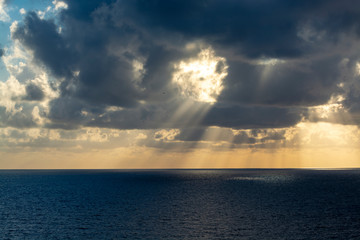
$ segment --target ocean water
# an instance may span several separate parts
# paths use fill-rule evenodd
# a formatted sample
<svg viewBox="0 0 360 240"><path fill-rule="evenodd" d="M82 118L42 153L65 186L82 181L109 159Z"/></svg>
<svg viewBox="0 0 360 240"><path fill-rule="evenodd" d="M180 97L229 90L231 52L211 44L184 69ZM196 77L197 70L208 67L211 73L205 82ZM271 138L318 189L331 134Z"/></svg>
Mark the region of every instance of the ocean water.
<svg viewBox="0 0 360 240"><path fill-rule="evenodd" d="M0 239L360 239L360 170L166 170L157 171L87 170L43 170L35 171L1 170L0 175Z"/></svg>

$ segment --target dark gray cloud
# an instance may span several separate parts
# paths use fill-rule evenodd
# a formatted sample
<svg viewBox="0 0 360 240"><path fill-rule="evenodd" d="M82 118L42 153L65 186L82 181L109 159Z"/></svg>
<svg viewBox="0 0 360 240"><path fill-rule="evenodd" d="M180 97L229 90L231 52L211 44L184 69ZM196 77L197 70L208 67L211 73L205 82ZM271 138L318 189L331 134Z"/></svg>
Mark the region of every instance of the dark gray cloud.
<svg viewBox="0 0 360 240"><path fill-rule="evenodd" d="M352 0L347 1L325 0L312 1L308 0L230 1L207 0L197 1L187 0L115 1L66 1L69 7L61 12L57 21L50 19L40 19L33 11L28 14L12 36L34 52L35 61L46 67L52 74L62 80L60 86L60 97L50 102L49 127L73 128L84 126L97 126L129 129L136 128L157 128L164 124L168 127L190 127L217 126L239 128L287 127L298 123L306 114L306 107L326 104L333 95L343 94L346 99L345 104L355 114L360 90L354 87L354 68L347 68L349 78L344 78L342 63L345 58L351 58L354 65L360 57L356 48L360 29L360 3ZM175 63L183 59L197 55L201 47L189 50L184 46L199 41L205 46L212 46L217 55L224 57L229 67L223 90L218 100L200 122L195 122L170 119L181 106L182 102L177 89L171 81ZM42 100L39 89L27 86L27 95L34 100ZM349 82L347 90L340 86L345 82ZM108 112L111 106L122 107Z"/></svg>
<svg viewBox="0 0 360 240"><path fill-rule="evenodd" d="M32 113L33 107L32 105L28 105L24 104L26 105L22 105L20 110L11 112L12 111L6 111L5 107L0 106L0 127L6 127L25 128L36 127L37 123L34 121Z"/></svg>
<svg viewBox="0 0 360 240"><path fill-rule="evenodd" d="M35 101L40 101L44 99L45 95L42 89L38 86L32 83L31 83L26 86L26 97L25 95L24 100Z"/></svg>
<svg viewBox="0 0 360 240"><path fill-rule="evenodd" d="M87 109L94 110L92 111L96 112L96 110L91 109L87 103L76 98L68 97L61 97L63 98L58 98L50 102L50 112L48 116L51 120L51 123L46 126L52 128L74 129L79 127L84 124L88 121L89 117L88 115L84 114Z"/></svg>
<svg viewBox="0 0 360 240"><path fill-rule="evenodd" d="M354 0L339 2L335 0L326 1L322 0L313 1L309 0L296 0L289 2L285 0L255 1L229 1L206 0L202 1L160 0L152 1L138 0L127 3L118 2L124 9L125 14L134 19L141 24L152 29L164 29L194 38L205 38L211 42L222 46L226 45L236 49L250 57L296 57L314 49L299 37L299 28L305 23L310 21L314 22L314 30L327 30L330 36L329 40L336 40L338 33L346 32L354 28L359 30L359 24L357 20L359 17L358 2Z"/></svg>
<svg viewBox="0 0 360 240"><path fill-rule="evenodd" d="M300 121L303 116L304 109L298 108L288 108L256 106L226 106L224 107L213 107L206 116L204 120L203 119L203 124L209 126L218 126L236 128L257 128L261 127L265 128L270 127L286 127L294 125Z"/></svg>
<svg viewBox="0 0 360 240"><path fill-rule="evenodd" d="M3 49L0 48L0 56L1 58L4 54L5 53Z"/></svg>
<svg viewBox="0 0 360 240"><path fill-rule="evenodd" d="M229 144L253 144L257 142L257 141L251 133L244 131L239 132L238 134L234 134L234 132L229 129L223 128L190 128L186 129L182 129L180 133L175 137L175 140L182 141L194 141L196 142L202 140L202 141L219 142L226 142Z"/></svg>
<svg viewBox="0 0 360 240"><path fill-rule="evenodd" d="M296 35L298 14L297 9L302 8L306 12L318 3L312 4L308 1L304 5L303 1L294 1L290 4L284 1L264 1L260 4L250 1L180 1L176 0L170 1L148 1L138 0L126 5L132 18L138 18L140 23L152 28L158 28L179 33L191 38L205 38L215 43L234 46L249 56L254 57L265 56L280 57L297 56L302 52L301 45Z"/></svg>
<svg viewBox="0 0 360 240"><path fill-rule="evenodd" d="M24 20L23 26L18 28L13 34L13 38L21 40L24 45L33 50L35 59L44 64L52 70L52 73L58 76L68 76L71 72L71 67L76 57L75 53L71 51L64 40L58 32L55 24L53 20L41 20L35 12L29 12Z"/></svg>
<svg viewBox="0 0 360 240"><path fill-rule="evenodd" d="M257 142L255 138L249 136L249 135L245 133L241 133L239 134L234 137L233 143L238 144L255 144Z"/></svg>
<svg viewBox="0 0 360 240"><path fill-rule="evenodd" d="M229 62L229 75L225 81L225 88L220 97L221 100L226 101L242 103L249 103L265 105L288 106L311 106L325 104L333 94L342 92L337 86L341 80L339 77L339 64L342 59L338 56L334 57L321 59L281 63L277 63L273 66L259 65L252 65L248 63L240 62Z"/></svg>

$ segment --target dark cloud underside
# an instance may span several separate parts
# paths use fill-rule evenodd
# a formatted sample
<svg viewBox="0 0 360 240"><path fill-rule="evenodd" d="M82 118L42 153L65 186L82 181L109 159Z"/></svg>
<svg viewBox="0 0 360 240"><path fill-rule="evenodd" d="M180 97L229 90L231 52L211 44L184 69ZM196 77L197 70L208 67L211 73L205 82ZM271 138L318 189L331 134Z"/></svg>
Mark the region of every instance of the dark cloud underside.
<svg viewBox="0 0 360 240"><path fill-rule="evenodd" d="M35 85L36 84L28 84L26 87L26 96L24 98L25 100L36 101L40 101L44 99L45 95L43 91L40 87Z"/></svg>
<svg viewBox="0 0 360 240"><path fill-rule="evenodd" d="M213 48L219 56L224 57L229 65L228 74L223 83L224 88L218 100L200 122L187 124L241 128L259 128L292 126L300 121L306 114L304 108L327 103L331 97L341 94L347 99L343 104L358 113L359 89L353 73L354 68L347 68L349 78L344 78L344 68L341 64L346 57L354 67L359 58L357 44L360 31L360 3L356 1L262 0L257 1L179 0L146 0L120 1L67 1L68 8L60 13L58 23L52 19L40 19L33 11L28 14L12 36L34 52L35 61L44 66L57 78L62 79L59 97L50 103L50 127L72 128L82 126L94 126L124 128L157 128L181 107L182 102L178 92L171 80L175 63L198 54L201 49L186 50L187 44L197 42ZM27 89L27 100L40 100L44 98L40 89L28 84ZM172 127L184 127L180 120L168 124ZM122 107L115 111L107 111L110 106Z"/></svg>

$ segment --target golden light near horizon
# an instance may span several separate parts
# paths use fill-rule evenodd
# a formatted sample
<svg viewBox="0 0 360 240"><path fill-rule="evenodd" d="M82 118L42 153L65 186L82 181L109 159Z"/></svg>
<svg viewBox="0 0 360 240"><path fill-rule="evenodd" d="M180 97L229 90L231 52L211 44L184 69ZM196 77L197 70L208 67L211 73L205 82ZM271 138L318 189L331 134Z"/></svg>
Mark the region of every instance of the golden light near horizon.
<svg viewBox="0 0 360 240"><path fill-rule="evenodd" d="M340 95L331 97L327 104L317 106L309 108L309 116L311 121L305 122L307 121L300 122L296 127L299 133L298 142L300 149L301 163L300 167L320 167L325 165L329 168L339 168L358 167L360 163L359 157L360 137L360 131L358 126L353 123L351 116L343 105L344 97Z"/></svg>
<svg viewBox="0 0 360 240"><path fill-rule="evenodd" d="M194 58L191 58L185 61L181 61L175 65L175 71L173 75L173 81L178 87L182 95L190 98L196 101L212 103L216 102L217 98L223 90L223 79L227 76L228 72L227 73L228 66L226 63L226 59L222 57L216 56L214 51L211 47L204 49Z"/></svg>

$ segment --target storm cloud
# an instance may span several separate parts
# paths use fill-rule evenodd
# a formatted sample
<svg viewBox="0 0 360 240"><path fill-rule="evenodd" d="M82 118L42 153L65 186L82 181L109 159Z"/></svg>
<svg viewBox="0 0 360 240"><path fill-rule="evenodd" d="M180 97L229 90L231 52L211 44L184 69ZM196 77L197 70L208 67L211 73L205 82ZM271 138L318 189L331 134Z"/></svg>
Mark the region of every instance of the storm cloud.
<svg viewBox="0 0 360 240"><path fill-rule="evenodd" d="M360 30L360 3L356 1L299 1L276 0L264 1L225 1L209 0L199 1L181 0L119 1L66 1L68 7L57 14L57 18L41 18L36 12L28 12L23 21L11 35L34 54L34 63L45 68L56 79L59 96L49 102L47 127L70 129L85 126L127 129L155 129L163 126L175 128L220 126L238 129L279 128L293 126L302 120L308 118L307 108L326 104L336 96L341 96L343 106L354 116L355 122L359 113L360 90L356 65L360 58L358 45ZM221 85L222 90L214 103L194 102L189 109L184 108L184 103L188 101L173 81L174 73L181 62L197 58L203 49L213 49L215 56L223 58L227 65L226 73ZM26 85L26 100L40 101L44 99L43 91L34 85ZM185 117L184 110L202 116L195 121ZM193 111L203 105L207 111L199 113Z"/></svg>

